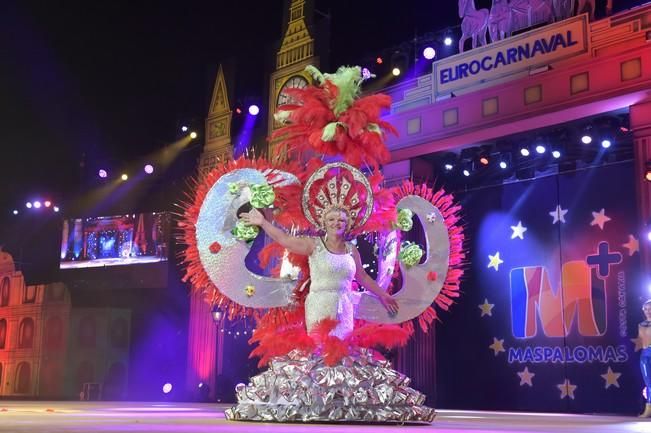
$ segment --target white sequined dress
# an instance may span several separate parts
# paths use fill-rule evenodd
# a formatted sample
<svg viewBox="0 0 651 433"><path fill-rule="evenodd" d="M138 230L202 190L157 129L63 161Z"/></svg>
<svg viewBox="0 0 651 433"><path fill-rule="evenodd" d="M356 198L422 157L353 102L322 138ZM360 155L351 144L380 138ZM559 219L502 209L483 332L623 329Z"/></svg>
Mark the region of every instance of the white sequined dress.
<svg viewBox="0 0 651 433"><path fill-rule="evenodd" d="M330 334L343 339L353 330L354 322L353 316L354 310L352 299L351 286L355 273L356 267L352 252L353 246L347 243L345 253L338 254L329 251L320 237L316 244L313 252L308 258L311 279L310 290L305 301L305 316L307 331L311 332L315 325L323 319L330 318L338 320L338 325Z"/></svg>
<svg viewBox="0 0 651 433"><path fill-rule="evenodd" d="M273 358L267 370L251 378L249 383L236 385L236 395L238 404L224 412L228 420L292 422L397 422L429 423L435 418L435 410L424 405L425 395L410 387L410 379L403 374L391 369L389 361L377 360L370 351L360 348L344 358L335 366L326 365L323 355L317 353L307 354L295 350L286 355ZM353 245L347 244L347 253L337 254L328 251L322 240L318 240L313 253L308 257L311 276L310 291L305 301L305 316L308 333L320 321L326 318L336 318L340 323L330 334L343 339L353 330L354 321L351 285L356 268L352 252Z"/></svg>

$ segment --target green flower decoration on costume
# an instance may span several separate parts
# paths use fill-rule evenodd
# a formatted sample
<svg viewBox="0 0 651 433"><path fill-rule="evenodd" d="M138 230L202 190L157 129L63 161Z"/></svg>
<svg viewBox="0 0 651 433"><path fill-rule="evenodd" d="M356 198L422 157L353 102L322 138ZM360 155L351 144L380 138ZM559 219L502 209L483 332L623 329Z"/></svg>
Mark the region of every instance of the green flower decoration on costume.
<svg viewBox="0 0 651 433"><path fill-rule="evenodd" d="M407 241L402 244L399 255L399 260L408 267L414 266L419 263L424 253L420 246L414 243Z"/></svg>
<svg viewBox="0 0 651 433"><path fill-rule="evenodd" d="M238 183L234 182L230 183L228 183L228 187L229 193L234 195L238 194L240 190L240 186Z"/></svg>
<svg viewBox="0 0 651 433"><path fill-rule="evenodd" d="M272 187L266 184L255 184L250 187L251 191L251 195L250 200L251 205L256 208L265 208L270 207L273 203L275 199L275 195L274 191Z"/></svg>
<svg viewBox="0 0 651 433"><path fill-rule="evenodd" d="M406 232L412 229L413 223L412 216L413 218L413 212L408 209L399 209L398 212L396 226L402 231Z"/></svg>
<svg viewBox="0 0 651 433"><path fill-rule="evenodd" d="M255 239L259 232L259 227L254 225L248 225L241 220L236 222L236 226L232 229L232 233L234 237L238 240L243 241L249 241Z"/></svg>

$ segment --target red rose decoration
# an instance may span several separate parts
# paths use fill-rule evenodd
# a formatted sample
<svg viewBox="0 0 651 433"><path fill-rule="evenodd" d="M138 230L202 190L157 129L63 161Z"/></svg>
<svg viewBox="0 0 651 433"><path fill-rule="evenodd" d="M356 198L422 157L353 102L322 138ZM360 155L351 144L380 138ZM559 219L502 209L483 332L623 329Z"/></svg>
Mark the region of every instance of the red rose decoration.
<svg viewBox="0 0 651 433"><path fill-rule="evenodd" d="M437 278L437 273L433 271L430 271L427 275L427 279L430 281L435 281Z"/></svg>
<svg viewBox="0 0 651 433"><path fill-rule="evenodd" d="M210 245L209 249L211 253L216 254L221 250L221 245L217 242L215 242Z"/></svg>

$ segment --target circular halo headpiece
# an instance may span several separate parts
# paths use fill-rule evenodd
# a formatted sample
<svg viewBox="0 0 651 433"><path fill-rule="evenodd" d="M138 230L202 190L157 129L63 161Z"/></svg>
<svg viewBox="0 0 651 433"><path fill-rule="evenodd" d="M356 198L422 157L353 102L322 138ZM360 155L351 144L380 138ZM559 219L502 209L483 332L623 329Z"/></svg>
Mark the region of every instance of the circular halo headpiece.
<svg viewBox="0 0 651 433"><path fill-rule="evenodd" d="M328 163L315 171L307 181L303 190L302 201L303 213L310 223L316 227L323 229L322 217L334 208L344 209L349 215L350 223L348 231L361 227L369 218L373 209L373 194L371 186L367 178L361 171L350 165L342 162Z"/></svg>

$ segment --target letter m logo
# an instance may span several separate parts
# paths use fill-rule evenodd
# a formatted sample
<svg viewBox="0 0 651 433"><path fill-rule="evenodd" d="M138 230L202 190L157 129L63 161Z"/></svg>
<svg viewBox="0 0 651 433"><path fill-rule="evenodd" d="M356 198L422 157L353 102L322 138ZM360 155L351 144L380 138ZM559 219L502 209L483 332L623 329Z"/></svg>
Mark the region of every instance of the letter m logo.
<svg viewBox="0 0 651 433"><path fill-rule="evenodd" d="M572 328L575 316L578 320L578 331L583 336L602 336L606 330L606 300L605 281L597 276L596 269L588 267L584 261L572 261L564 264L562 268L562 288L553 291L546 268L541 266L513 268L510 273L511 305L512 326L513 336L517 338L531 338L537 335L539 322L546 337L560 337L567 336Z"/></svg>

